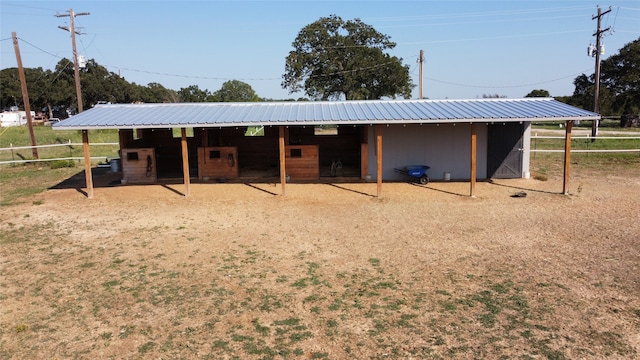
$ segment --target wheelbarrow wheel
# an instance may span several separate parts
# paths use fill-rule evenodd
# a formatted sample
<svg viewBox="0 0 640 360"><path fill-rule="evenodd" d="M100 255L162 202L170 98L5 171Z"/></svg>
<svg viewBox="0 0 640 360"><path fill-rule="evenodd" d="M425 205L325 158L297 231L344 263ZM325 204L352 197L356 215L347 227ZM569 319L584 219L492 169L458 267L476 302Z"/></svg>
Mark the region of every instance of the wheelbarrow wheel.
<svg viewBox="0 0 640 360"><path fill-rule="evenodd" d="M426 175L424 175L419 178L419 183L423 185L424 185L428 184L429 180L428 176Z"/></svg>

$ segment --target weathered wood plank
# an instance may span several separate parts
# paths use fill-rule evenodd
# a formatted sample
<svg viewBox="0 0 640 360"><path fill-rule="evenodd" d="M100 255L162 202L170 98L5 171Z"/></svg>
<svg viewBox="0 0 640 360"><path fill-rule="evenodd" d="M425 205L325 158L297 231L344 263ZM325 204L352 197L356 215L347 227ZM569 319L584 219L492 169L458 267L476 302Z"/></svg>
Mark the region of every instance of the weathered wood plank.
<svg viewBox="0 0 640 360"><path fill-rule="evenodd" d="M239 178L238 153L237 147L198 147L198 173L199 179L212 178L218 178L235 179Z"/></svg>
<svg viewBox="0 0 640 360"><path fill-rule="evenodd" d="M132 183L153 183L157 182L157 174L155 154L155 150L152 148L131 148L127 149L122 149L121 159L123 176L123 180Z"/></svg>
<svg viewBox="0 0 640 360"><path fill-rule="evenodd" d="M319 179L320 175L319 158L319 150L317 145L289 145L285 147L286 174L293 180L310 180Z"/></svg>

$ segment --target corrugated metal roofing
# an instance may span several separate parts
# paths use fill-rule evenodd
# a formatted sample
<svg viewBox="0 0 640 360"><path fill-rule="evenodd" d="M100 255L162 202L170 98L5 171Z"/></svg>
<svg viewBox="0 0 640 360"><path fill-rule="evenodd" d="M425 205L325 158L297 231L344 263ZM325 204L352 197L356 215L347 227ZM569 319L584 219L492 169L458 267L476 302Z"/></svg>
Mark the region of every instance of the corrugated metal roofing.
<svg viewBox="0 0 640 360"><path fill-rule="evenodd" d="M267 102L245 103L174 103L152 104L117 104L97 105L93 108L54 125L55 129L155 128L200 127L218 127L272 125L370 124L417 123L486 122L593 120L601 118L598 114L571 106L557 101L551 98L526 98L522 99L423 100L312 102Z"/></svg>

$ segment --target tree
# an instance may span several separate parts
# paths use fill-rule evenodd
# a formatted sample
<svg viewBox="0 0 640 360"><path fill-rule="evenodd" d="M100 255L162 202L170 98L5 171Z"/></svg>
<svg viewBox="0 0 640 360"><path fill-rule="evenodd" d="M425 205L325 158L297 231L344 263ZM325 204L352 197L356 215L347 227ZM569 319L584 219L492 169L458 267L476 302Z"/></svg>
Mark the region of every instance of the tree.
<svg viewBox="0 0 640 360"><path fill-rule="evenodd" d="M525 95L526 98L533 97L550 97L550 95L549 91L541 89L536 89L538 90L532 90L529 94Z"/></svg>
<svg viewBox="0 0 640 360"><path fill-rule="evenodd" d="M60 107L65 109L70 108L77 108L76 92L74 76L74 67L73 62L63 57L56 65L54 72L54 79L50 88L50 92L52 99L50 109Z"/></svg>
<svg viewBox="0 0 640 360"><path fill-rule="evenodd" d="M16 68L7 68L0 71L0 82L1 86L0 97L1 110L9 109L10 107L15 106L23 108L23 100L21 90L21 86L19 78L18 69Z"/></svg>
<svg viewBox="0 0 640 360"><path fill-rule="evenodd" d="M621 115L625 113L640 113L640 38L624 46L618 54L613 55L601 62L601 83L599 97L599 103L600 113L606 115ZM594 110L594 104L595 74L589 75L582 74L574 79L575 90L569 103L587 110Z"/></svg>
<svg viewBox="0 0 640 360"><path fill-rule="evenodd" d="M254 102L261 101L259 97L249 84L243 82L238 80L231 80L223 83L220 89L212 94L211 101L218 102Z"/></svg>
<svg viewBox="0 0 640 360"><path fill-rule="evenodd" d="M611 107L613 112L620 115L625 114L640 114L640 37L638 39L626 45L620 49L619 53L611 56L602 62L601 69L601 76L602 84L610 93L607 99L611 101Z"/></svg>
<svg viewBox="0 0 640 360"><path fill-rule="evenodd" d="M179 99L183 102L208 102L211 95L208 89L202 90L196 85L191 85L186 88L181 88L178 92Z"/></svg>
<svg viewBox="0 0 640 360"><path fill-rule="evenodd" d="M136 100L133 96L133 88L119 75L113 72L109 72L107 68L98 64L94 59L88 60L86 66L81 72L81 79L83 99L83 108L90 107L100 102L121 103L130 103Z"/></svg>
<svg viewBox="0 0 640 360"><path fill-rule="evenodd" d="M162 85L156 82L152 82L147 85L143 92L145 93L143 98L139 99L143 102L155 103L174 102L178 102L178 95L175 91L167 89Z"/></svg>
<svg viewBox="0 0 640 360"><path fill-rule="evenodd" d="M51 117L53 116L53 109L59 107L65 109L75 97L73 81L73 67L71 67L71 78L67 79L67 74L64 73L64 68L63 64L69 60L63 59L57 65L58 70L55 73L50 70L44 70L41 68L24 68L25 77L29 94L30 106L32 110L37 112L44 111ZM8 68L0 70L0 82L1 86L0 97L1 108L6 109L12 106L17 106L22 109L24 108L20 82L17 68ZM65 118L66 114L60 116Z"/></svg>
<svg viewBox="0 0 640 360"><path fill-rule="evenodd" d="M86 67L80 70L81 89L85 109L101 101L107 101L113 103L126 103L141 102L154 103L179 101L177 92L166 88L157 83L150 83L146 86L128 82L118 74L108 71L105 67L98 64L94 59L89 59ZM75 109L77 105L73 62L63 57L56 65L53 71L40 68L24 68L31 106L34 111L46 111L50 117L66 118L68 109ZM7 68L0 70L0 109L7 109L12 106L24 107L19 77L17 68ZM187 93L200 94L200 90L195 86L183 89ZM205 90L205 101L210 101L210 94Z"/></svg>
<svg viewBox="0 0 640 360"><path fill-rule="evenodd" d="M294 49L286 58L282 87L293 93L302 90L311 98L324 100L344 98L348 100L366 99L379 99L385 97L395 98L399 95L409 99L413 86L409 74L409 67L402 64L402 59L389 55L383 51L395 48L395 43L390 41L390 37L380 33L359 19L344 21L336 15L320 18L320 19L302 28L292 44Z"/></svg>

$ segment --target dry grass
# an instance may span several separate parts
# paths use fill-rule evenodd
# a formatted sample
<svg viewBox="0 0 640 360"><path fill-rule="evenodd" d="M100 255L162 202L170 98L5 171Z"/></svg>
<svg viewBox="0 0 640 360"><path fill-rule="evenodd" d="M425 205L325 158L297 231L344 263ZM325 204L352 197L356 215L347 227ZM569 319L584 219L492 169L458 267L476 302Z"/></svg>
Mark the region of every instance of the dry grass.
<svg viewBox="0 0 640 360"><path fill-rule="evenodd" d="M374 198L376 184L288 184L286 197L277 196L280 187L272 184L193 184L190 198L180 197L181 185L99 187L90 201L71 186L34 195L0 209L0 358L180 358L213 359L481 358L552 359L575 358L636 358L640 352L639 220L640 167L638 162L583 167L579 159L572 165L571 196L558 195L562 188L557 161L537 158L533 175L544 174L548 181L528 179L478 183L476 199L468 198L468 183L434 183L424 186L401 183L383 184L383 199ZM521 190L528 194L525 198L510 197Z"/></svg>

